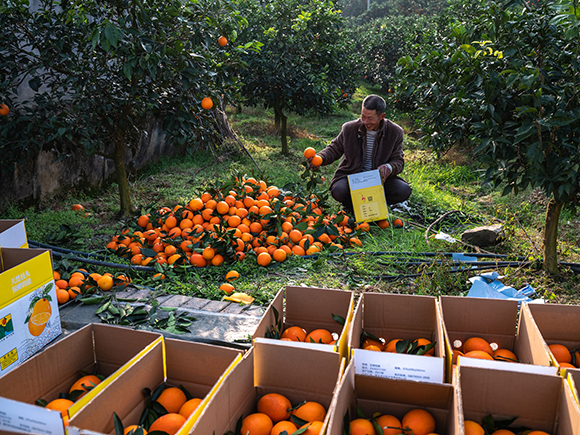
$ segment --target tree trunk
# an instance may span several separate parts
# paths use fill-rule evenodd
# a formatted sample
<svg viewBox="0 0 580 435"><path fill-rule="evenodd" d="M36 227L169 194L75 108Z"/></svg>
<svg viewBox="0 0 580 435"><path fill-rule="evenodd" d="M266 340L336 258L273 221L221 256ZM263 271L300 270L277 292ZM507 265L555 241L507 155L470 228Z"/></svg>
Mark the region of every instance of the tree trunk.
<svg viewBox="0 0 580 435"><path fill-rule="evenodd" d="M275 125L276 131L279 131L280 129L280 114L281 110L279 108L275 108L274 110L275 116Z"/></svg>
<svg viewBox="0 0 580 435"><path fill-rule="evenodd" d="M123 135L118 135L116 140L115 149L115 156L114 160L116 177L119 188L120 206L120 216L127 217L132 215L133 209L125 164L125 143Z"/></svg>
<svg viewBox="0 0 580 435"><path fill-rule="evenodd" d="M286 156L290 155L289 154L288 144L287 139L287 117L280 110L281 128L280 130L281 136L282 154Z"/></svg>
<svg viewBox="0 0 580 435"><path fill-rule="evenodd" d="M558 273L557 241L558 231L558 224L561 211L564 203L558 202L552 197L549 202L546 211L544 235L544 258L543 269L550 274L554 274Z"/></svg>

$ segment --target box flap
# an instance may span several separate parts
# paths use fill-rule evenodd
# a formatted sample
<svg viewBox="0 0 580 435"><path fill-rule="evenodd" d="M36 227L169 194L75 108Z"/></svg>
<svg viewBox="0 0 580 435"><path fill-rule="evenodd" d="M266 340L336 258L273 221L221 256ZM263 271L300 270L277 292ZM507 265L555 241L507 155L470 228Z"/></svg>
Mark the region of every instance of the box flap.
<svg viewBox="0 0 580 435"><path fill-rule="evenodd" d="M28 244L24 219L18 220L0 220L0 247L9 248L28 248Z"/></svg>
<svg viewBox="0 0 580 435"><path fill-rule="evenodd" d="M569 384L565 381L562 390L562 397L559 415L558 430L557 435L576 435L580 434L580 409Z"/></svg>

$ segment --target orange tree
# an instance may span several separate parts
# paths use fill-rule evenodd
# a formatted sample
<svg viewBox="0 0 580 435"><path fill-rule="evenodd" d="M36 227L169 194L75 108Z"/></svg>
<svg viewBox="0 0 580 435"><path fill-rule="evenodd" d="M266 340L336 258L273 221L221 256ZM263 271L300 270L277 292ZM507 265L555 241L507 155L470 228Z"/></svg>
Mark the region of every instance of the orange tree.
<svg viewBox="0 0 580 435"><path fill-rule="evenodd" d="M0 94L12 109L0 124L0 150L4 163L17 163L43 149L57 150L62 158L72 150L81 149L89 155L98 154L113 160L119 189L121 214L128 216L133 210L127 179L125 156L141 141L148 141L146 125L160 122L164 133L177 146L187 146L190 151L219 142L212 113L201 108L203 97L227 96L236 84L232 70L240 67L238 56L245 47L233 47L231 42L246 22L229 0L207 0L185 1L178 0L64 1L57 3L47 0L40 0L37 8L28 7L28 0L14 0L0 5L0 53ZM19 102L28 96L20 92L23 84L30 86L30 101ZM217 40L225 34L231 43L222 47ZM14 165L2 165L11 171Z"/></svg>
<svg viewBox="0 0 580 435"><path fill-rule="evenodd" d="M343 19L335 5L329 0L267 0L259 2L248 0L243 2L244 15L248 17L249 25L240 36L241 41L257 39L262 45L259 55L252 52L242 57L248 68L241 72L242 92L246 104L254 106L260 104L275 111L276 124L281 130L281 145L283 154L289 154L287 139L287 111L303 115L310 113L329 113L342 102L347 102L354 90L354 68L351 59L355 54L347 44L342 31Z"/></svg>
<svg viewBox="0 0 580 435"><path fill-rule="evenodd" d="M460 141L471 141L477 146L476 155L487 168L486 180L503 188L503 194L531 187L542 189L549 200L546 213L544 232L544 269L552 273L558 271L557 252L558 221L563 205L577 205L580 196L580 96L578 92L580 43L580 23L577 18L578 2L548 0L535 7L531 2L475 2L480 9L471 23L463 23L452 26L450 35L429 47L424 53L414 58L406 57L400 60L404 87L416 100L420 122L424 125L425 139L440 153Z"/></svg>

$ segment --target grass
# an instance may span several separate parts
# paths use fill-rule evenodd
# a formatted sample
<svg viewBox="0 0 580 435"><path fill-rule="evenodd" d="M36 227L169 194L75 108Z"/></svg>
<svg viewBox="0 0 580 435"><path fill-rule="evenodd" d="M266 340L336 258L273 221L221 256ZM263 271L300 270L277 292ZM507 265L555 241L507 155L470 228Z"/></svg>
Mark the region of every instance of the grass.
<svg viewBox="0 0 580 435"><path fill-rule="evenodd" d="M406 166L403 176L414 187L407 212L391 212L392 218L401 217L405 222L405 228L381 230L374 225L364 238L362 248L350 249L348 255L324 252L317 258L291 257L282 263L260 268L251 257L239 263L177 272L164 282L152 280L152 273L131 272L134 282L166 292L219 300L223 295L219 289L228 270L235 268L242 277L235 282L236 289L255 296L257 304L267 304L279 289L287 285L302 285L353 290L435 295L443 294L466 295L470 286L469 277L479 273L455 269L445 252L474 252L467 246L436 239L425 229L446 214L432 229L460 239L462 231L475 226L500 222L504 225L506 237L503 243L485 250L494 253L537 258L541 256L541 239L546 200L539 192L530 190L517 195L500 196L500 192L480 183L482 171L470 157L470 150L454 150L438 158L417 141L413 126L407 115L389 111L387 116L405 127L408 134L405 140ZM196 152L193 156L167 158L151 164L144 172L130 176L133 203L139 208L138 215L148 210L185 204L193 197L227 182L239 171L281 187L302 186L303 150L310 146L320 150L336 136L344 122L357 118L362 98L378 89L360 87L348 107L333 115L322 118L316 116L302 117L289 114L288 123L290 156L282 155L271 112L258 108L243 108L241 115L232 109L227 112L230 123L252 158L232 145L229 151L217 159L211 152ZM113 183L94 193L74 192L27 209L13 203L0 217L4 219L25 218L29 239L70 249L107 255L105 245L126 226L135 225L136 219L118 220L114 218L118 205L117 186ZM543 298L560 303L578 303L579 277L565 271L557 276L547 276L535 263L533 268L508 268L499 270L504 284L519 288L528 282ZM580 262L580 217L566 210L560 220L559 253L561 261ZM82 203L91 214L87 218L70 209L74 203ZM338 163L321 168L321 173L329 182ZM339 212L339 206L331 197L327 204L327 213ZM103 273L108 268L90 266L92 271ZM124 262L115 256L108 256L109 262Z"/></svg>

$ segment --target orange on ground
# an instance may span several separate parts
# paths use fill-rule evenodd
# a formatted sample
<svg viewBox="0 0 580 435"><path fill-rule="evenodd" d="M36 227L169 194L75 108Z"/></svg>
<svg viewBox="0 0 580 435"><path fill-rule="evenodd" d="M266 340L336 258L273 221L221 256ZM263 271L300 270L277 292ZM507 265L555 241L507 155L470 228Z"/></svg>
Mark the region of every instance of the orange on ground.
<svg viewBox="0 0 580 435"><path fill-rule="evenodd" d="M179 388L175 387L168 387L163 390L157 401L159 403L166 409L168 413L178 413L180 409L187 400L185 393Z"/></svg>
<svg viewBox="0 0 580 435"><path fill-rule="evenodd" d="M293 434L294 432L298 430L298 428L295 424L290 421L280 421L274 425L270 433L270 435L279 435L284 431L289 435Z"/></svg>
<svg viewBox="0 0 580 435"><path fill-rule="evenodd" d="M402 220L400 218L396 218L393 222L393 226L396 228L400 228L404 225Z"/></svg>
<svg viewBox="0 0 580 435"><path fill-rule="evenodd" d="M312 421L300 427L300 430L305 429L307 429L301 434L304 435L319 435L323 425L323 421Z"/></svg>
<svg viewBox="0 0 580 435"><path fill-rule="evenodd" d="M280 338L287 338L291 340L291 341L295 341L304 342L306 338L306 331L302 328L298 326L293 326L286 328L283 332Z"/></svg>
<svg viewBox="0 0 580 435"><path fill-rule="evenodd" d="M198 398L192 398L184 403L179 410L179 414L185 417L186 419L196 410L200 403L202 399Z"/></svg>
<svg viewBox="0 0 580 435"><path fill-rule="evenodd" d="M384 229L388 228L390 225L389 221L386 219L381 220L377 221L377 226L378 224L379 228Z"/></svg>
<svg viewBox="0 0 580 435"><path fill-rule="evenodd" d="M59 304L63 304L69 301L70 297L69 292L66 290L59 288L56 292L57 296L57 300Z"/></svg>
<svg viewBox="0 0 580 435"><path fill-rule="evenodd" d="M256 413L246 416L242 421L241 433L248 435L270 435L271 430L273 427L273 423L269 416L263 413Z"/></svg>
<svg viewBox="0 0 580 435"><path fill-rule="evenodd" d="M488 341L482 338L478 337L472 337L467 339L463 345L463 352L466 354L474 350L480 350L485 352L492 356L493 355L493 351Z"/></svg>
<svg viewBox="0 0 580 435"><path fill-rule="evenodd" d="M70 300L71 299L75 299L78 295L82 294L82 293L79 287L70 287L68 290Z"/></svg>
<svg viewBox="0 0 580 435"><path fill-rule="evenodd" d="M272 259L272 258L270 254L266 252L263 252L259 254L257 258L257 261L260 266L267 266L271 263Z"/></svg>
<svg viewBox="0 0 580 435"><path fill-rule="evenodd" d="M410 429L414 435L426 435L430 433L435 432L436 425L434 417L426 410L417 408L410 411L404 416L401 422L403 429Z"/></svg>
<svg viewBox="0 0 580 435"><path fill-rule="evenodd" d="M375 430L373 424L368 420L364 418L358 418L350 421L350 435L375 435Z"/></svg>
<svg viewBox="0 0 580 435"><path fill-rule="evenodd" d="M76 204L72 206L72 210L77 211L84 211L84 207L80 204Z"/></svg>
<svg viewBox="0 0 580 435"><path fill-rule="evenodd" d="M558 363L569 363L573 360L570 352L564 345L560 344L551 344L548 346L554 357Z"/></svg>
<svg viewBox="0 0 580 435"><path fill-rule="evenodd" d="M181 427L186 422L186 418L179 414L175 413L169 413L160 417L154 421L150 427L149 432L158 431L163 431L170 435L174 435Z"/></svg>
<svg viewBox="0 0 580 435"><path fill-rule="evenodd" d="M225 279L228 281L233 281L239 278L239 273L235 270L230 270L226 275Z"/></svg>
<svg viewBox="0 0 580 435"><path fill-rule="evenodd" d="M308 401L296 409L292 411L292 415L309 422L318 421L323 422L326 415L326 410L324 406L317 402L313 401Z"/></svg>
<svg viewBox="0 0 580 435"><path fill-rule="evenodd" d="M75 403L70 400L61 398L52 401L47 404L45 408L58 411L60 411L63 418L68 416L67 409Z"/></svg>
<svg viewBox="0 0 580 435"><path fill-rule="evenodd" d="M55 282L56 287L60 288L61 289L66 289L69 285L68 286L68 281L63 279L60 279Z"/></svg>
<svg viewBox="0 0 580 435"><path fill-rule="evenodd" d="M376 417L376 421L381 428L383 433L382 435L397 435L401 433L401 423L399 419L391 415L386 414L381 416L377 418Z"/></svg>
<svg viewBox="0 0 580 435"><path fill-rule="evenodd" d="M474 421L470 420L465 420L464 425L464 427L465 435L483 435L486 433L485 432L482 426L478 423Z"/></svg>
<svg viewBox="0 0 580 435"><path fill-rule="evenodd" d="M110 290L113 286L113 279L111 276L107 275L103 275L97 282L98 285L101 290L106 291Z"/></svg>
<svg viewBox="0 0 580 435"><path fill-rule="evenodd" d="M274 423L284 420L290 419L290 411L292 407L290 400L281 394L275 393L269 393L259 398L257 405L257 412L266 414L272 421Z"/></svg>
<svg viewBox="0 0 580 435"><path fill-rule="evenodd" d="M286 260L287 256L287 255L286 251L280 248L274 251L272 255L273 259L278 262L282 262Z"/></svg>
<svg viewBox="0 0 580 435"><path fill-rule="evenodd" d="M235 290L234 286L228 283L224 283L220 285L219 289L223 291L225 293L229 295Z"/></svg>

